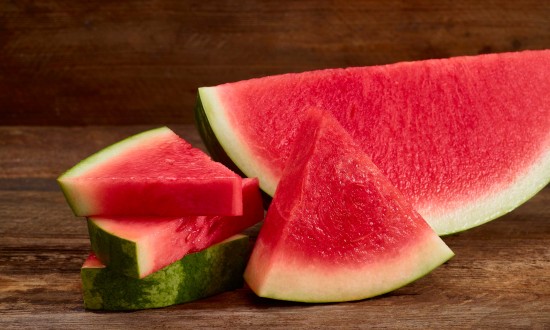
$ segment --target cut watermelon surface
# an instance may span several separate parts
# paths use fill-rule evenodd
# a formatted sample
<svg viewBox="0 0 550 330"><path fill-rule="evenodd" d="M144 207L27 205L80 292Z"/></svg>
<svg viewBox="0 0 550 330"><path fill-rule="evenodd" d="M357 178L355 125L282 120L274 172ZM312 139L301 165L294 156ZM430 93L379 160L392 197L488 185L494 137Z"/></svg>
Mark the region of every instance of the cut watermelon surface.
<svg viewBox="0 0 550 330"><path fill-rule="evenodd" d="M75 214L79 216L115 215L132 216L232 215L242 215L242 181L240 177L221 164L213 161L202 151L193 147L167 128L163 127L139 134L117 143L87 158L63 174L58 180L68 202Z"/></svg>
<svg viewBox="0 0 550 330"><path fill-rule="evenodd" d="M289 159L258 237L245 273L245 279L253 291L260 296L284 300L308 302L333 302L363 299L381 294L400 287L426 274L453 256L452 252L367 156L338 123L335 119L312 110L301 131L294 142L295 148Z"/></svg>
<svg viewBox="0 0 550 330"><path fill-rule="evenodd" d="M244 179L242 190L244 209L243 216L191 216L174 218L98 217L88 218L89 233L92 249L102 262L107 265L114 271L136 278L142 278L151 274L179 259L189 253L200 251L231 236L237 234L263 220L264 213L257 179Z"/></svg>
<svg viewBox="0 0 550 330"><path fill-rule="evenodd" d="M81 275L83 287L84 305L86 309L123 310L131 310L162 307L192 301L242 287L243 283L242 275L249 256L248 237L243 235L238 235L200 252L187 255L182 259L143 279L127 277L102 264L100 260L92 253L81 268Z"/></svg>
<svg viewBox="0 0 550 330"><path fill-rule="evenodd" d="M224 162L227 166L240 169L246 176L259 178L261 188L270 195L274 193L295 142L305 109L314 106L331 113L360 145L363 150L439 234L449 234L479 225L510 211L531 197L550 181L550 50L473 56L403 63L380 66L326 70L266 77L200 89L196 112L201 135L214 158Z"/></svg>

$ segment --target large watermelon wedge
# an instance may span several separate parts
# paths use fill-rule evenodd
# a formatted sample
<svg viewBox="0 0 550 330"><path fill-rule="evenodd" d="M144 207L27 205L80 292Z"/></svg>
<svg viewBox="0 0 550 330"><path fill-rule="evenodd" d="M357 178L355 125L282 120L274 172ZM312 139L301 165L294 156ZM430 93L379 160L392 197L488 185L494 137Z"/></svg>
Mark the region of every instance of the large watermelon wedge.
<svg viewBox="0 0 550 330"><path fill-rule="evenodd" d="M249 256L248 237L243 235L238 235L200 252L187 255L182 259L143 279L127 277L106 266L92 253L81 268L81 275L83 286L84 307L88 309L121 310L131 310L162 307L192 301L242 287L243 283L242 275Z"/></svg>
<svg viewBox="0 0 550 330"><path fill-rule="evenodd" d="M440 234L454 233L486 222L514 209L544 187L550 181L550 50L544 50L401 63L390 65L317 71L267 77L199 89L196 113L201 134L213 157L251 177L259 177L262 189L269 194L273 194L292 149L305 108L316 106L332 113L395 186L406 196L434 229Z"/></svg>
<svg viewBox="0 0 550 330"><path fill-rule="evenodd" d="M135 135L106 148L82 161L59 177L58 181L70 206L77 216L109 215L140 216L223 215L242 215L242 178L221 164L213 161L202 151L193 147L165 126Z"/></svg>
<svg viewBox="0 0 550 330"><path fill-rule="evenodd" d="M192 216L172 218L116 217L92 217L88 219L88 228L92 249L102 262L113 270L135 278L142 278L151 274L179 259L189 253L200 251L233 235L237 234L263 220L264 213L257 179L243 179L243 216Z"/></svg>
<svg viewBox="0 0 550 330"><path fill-rule="evenodd" d="M312 110L295 142L295 148L289 159L258 237L245 273L245 278L252 290L260 296L286 300L310 302L333 302L363 299L384 293L402 286L424 275L453 256L452 252L367 156L331 115Z"/></svg>

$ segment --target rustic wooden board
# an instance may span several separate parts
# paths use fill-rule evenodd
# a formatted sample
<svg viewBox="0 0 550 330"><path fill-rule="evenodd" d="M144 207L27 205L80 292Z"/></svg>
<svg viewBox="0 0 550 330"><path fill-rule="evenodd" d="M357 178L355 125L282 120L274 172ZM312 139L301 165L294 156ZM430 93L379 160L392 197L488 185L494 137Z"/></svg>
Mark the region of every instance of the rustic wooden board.
<svg viewBox="0 0 550 330"><path fill-rule="evenodd" d="M324 327L479 328L550 328L550 189L546 188L528 202L513 212L493 222L466 232L443 238L457 256L427 276L405 287L380 297L357 302L333 304L298 304L258 298L249 289L245 288L199 301L162 309L121 313L90 312L83 309L78 271L90 248L84 220L73 216L54 180L56 176L85 156L123 137L140 131L151 126L91 127L0 127L0 328L95 328L206 327L256 327L265 326L271 328ZM197 145L201 143L193 126L172 126L180 134Z"/></svg>
<svg viewBox="0 0 550 330"><path fill-rule="evenodd" d="M404 1L400 0L272 1L183 1L179 0L135 1L64 1L60 0L6 1L0 3L0 125L61 125L191 123L196 90L199 86L212 85L266 75L333 67L361 66L401 61L507 51L550 48L550 7L546 1L528 0Z"/></svg>

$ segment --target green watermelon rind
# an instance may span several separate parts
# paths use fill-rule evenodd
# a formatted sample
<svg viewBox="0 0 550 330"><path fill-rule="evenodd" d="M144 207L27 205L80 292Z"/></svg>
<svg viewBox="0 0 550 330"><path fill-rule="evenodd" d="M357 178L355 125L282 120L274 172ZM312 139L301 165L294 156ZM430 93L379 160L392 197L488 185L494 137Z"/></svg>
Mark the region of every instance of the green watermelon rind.
<svg viewBox="0 0 550 330"><path fill-rule="evenodd" d="M71 186L69 182L71 178L76 177L97 166L103 162L107 162L113 157L126 150L139 145L153 137L164 134L175 134L167 127L161 127L149 130L129 137L113 144L95 153L81 161L76 165L59 176L57 181L70 207L75 214L82 214L86 212L78 206L79 204L75 199L77 194L71 190Z"/></svg>
<svg viewBox="0 0 550 330"><path fill-rule="evenodd" d="M550 145L546 150L532 166L511 185L505 189L492 192L488 195L479 198L477 203L470 204L453 212L449 212L437 218L424 217L437 234L441 236L458 233L491 221L512 211L535 195L550 182ZM262 190L268 195L272 196L278 183L270 173L268 169L262 167L248 149L245 142L238 136L236 130L230 127L216 92L216 87L203 87L198 89L198 97L195 109L197 122L197 126L208 149L219 161L232 168L239 167L244 175L259 178ZM470 221L463 221L466 217Z"/></svg>
<svg viewBox="0 0 550 330"><path fill-rule="evenodd" d="M140 263L136 262L139 256L138 245L133 241L122 238L113 233L107 231L96 224L93 218L87 218L87 224L92 250L101 261L116 271L129 277L138 278L142 277L139 265Z"/></svg>
<svg viewBox="0 0 550 330"><path fill-rule="evenodd" d="M86 309L97 310L134 310L164 307L196 300L243 287L243 280L242 275L249 256L249 238L244 235L237 235L229 239L200 252L188 255L182 259L143 279L127 277L107 267L82 267L81 272L83 291L84 305Z"/></svg>

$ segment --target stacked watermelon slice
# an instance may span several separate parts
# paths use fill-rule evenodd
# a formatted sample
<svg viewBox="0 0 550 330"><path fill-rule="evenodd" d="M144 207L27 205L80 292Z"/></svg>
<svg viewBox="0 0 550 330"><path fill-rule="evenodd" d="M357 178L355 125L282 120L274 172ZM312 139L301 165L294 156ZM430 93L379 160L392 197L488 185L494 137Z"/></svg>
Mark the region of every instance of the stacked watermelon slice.
<svg viewBox="0 0 550 330"><path fill-rule="evenodd" d="M262 202L257 179L243 179L219 163L214 162L200 150L193 147L167 128L159 128L136 135L113 145L87 158L62 175L58 180L69 204L77 216L86 216L93 250L81 269L85 308L92 309L126 310L161 307L197 299L243 286L242 275L248 259L248 237L238 234L263 219Z"/></svg>

